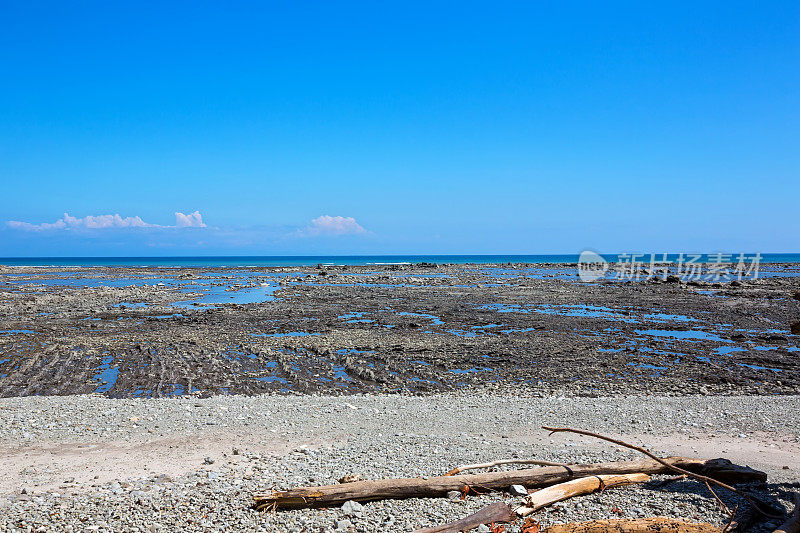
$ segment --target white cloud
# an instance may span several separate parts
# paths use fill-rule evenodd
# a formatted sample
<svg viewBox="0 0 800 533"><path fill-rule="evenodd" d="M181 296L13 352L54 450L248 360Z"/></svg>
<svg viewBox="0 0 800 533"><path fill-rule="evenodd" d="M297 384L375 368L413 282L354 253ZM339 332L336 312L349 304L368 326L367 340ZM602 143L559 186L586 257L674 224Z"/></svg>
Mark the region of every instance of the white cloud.
<svg viewBox="0 0 800 533"><path fill-rule="evenodd" d="M206 224L203 222L202 217L199 211L196 211L187 215L180 212L175 212L176 222L176 227L206 227Z"/></svg>
<svg viewBox="0 0 800 533"><path fill-rule="evenodd" d="M357 223L353 217L348 217L323 215L312 220L306 229L306 233L313 235L347 235L364 234L368 231Z"/></svg>
<svg viewBox="0 0 800 533"><path fill-rule="evenodd" d="M166 226L147 223L140 216L123 217L118 214L110 215L91 215L81 218L74 217L64 212L63 217L52 223L33 224L28 222L16 221L8 221L7 226L14 229L29 231L63 230L74 229L100 229L123 228L171 228L206 227L198 210L188 215L179 212L175 213L176 221L174 226Z"/></svg>

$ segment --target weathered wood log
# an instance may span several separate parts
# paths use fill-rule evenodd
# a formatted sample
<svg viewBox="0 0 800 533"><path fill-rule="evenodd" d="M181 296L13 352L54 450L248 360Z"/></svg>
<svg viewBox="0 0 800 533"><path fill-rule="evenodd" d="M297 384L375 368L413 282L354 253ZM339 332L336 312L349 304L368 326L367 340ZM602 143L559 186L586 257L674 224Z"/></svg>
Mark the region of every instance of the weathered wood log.
<svg viewBox="0 0 800 533"><path fill-rule="evenodd" d="M573 497L592 493L598 490L635 483L643 483L649 481L650 476L642 473L632 474L590 476L561 483L545 488L527 496L523 506L514 510L516 514L523 517L545 507L557 502Z"/></svg>
<svg viewBox="0 0 800 533"><path fill-rule="evenodd" d="M572 523L552 526L542 531L542 533L721 533L721 530L707 523L689 523L669 518L657 517L656 518L599 520L577 523Z"/></svg>
<svg viewBox="0 0 800 533"><path fill-rule="evenodd" d="M468 531L483 524L501 523L510 522L516 519L517 515L508 504L501 502L496 502L471 515L457 521L434 527L417 530L413 533L457 533L463 531Z"/></svg>
<svg viewBox="0 0 800 533"><path fill-rule="evenodd" d="M255 509L293 509L313 507L327 507L340 505L349 500L366 501L420 497L441 497L451 491L462 490L465 486L483 490L501 490L515 484L538 488L592 475L641 473L658 474L670 471L667 467L655 461L645 460L593 464L578 464L561 467L543 467L531 469L431 477L426 479L418 478L371 480L342 484L300 488L254 495ZM725 460L704 460L678 457L664 459L667 463L692 471L701 472L710 477L720 477L733 482L766 481L766 474L746 467L737 466Z"/></svg>
<svg viewBox="0 0 800 533"><path fill-rule="evenodd" d="M796 494L794 496L794 502L795 506L793 511L787 519L774 533L800 533L800 495Z"/></svg>

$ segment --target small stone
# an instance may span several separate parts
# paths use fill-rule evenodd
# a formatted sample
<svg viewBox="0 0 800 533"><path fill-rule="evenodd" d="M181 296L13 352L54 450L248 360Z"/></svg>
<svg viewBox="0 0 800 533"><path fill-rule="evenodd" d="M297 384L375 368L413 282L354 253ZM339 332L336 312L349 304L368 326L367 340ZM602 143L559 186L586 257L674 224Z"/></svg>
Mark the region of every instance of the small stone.
<svg viewBox="0 0 800 533"><path fill-rule="evenodd" d="M361 517L363 510L363 506L359 503L353 500L349 500L342 505L342 512L347 516L351 516Z"/></svg>
<svg viewBox="0 0 800 533"><path fill-rule="evenodd" d="M491 531L489 527L484 524L482 524L478 526L477 531L480 533L491 533Z"/></svg>
<svg viewBox="0 0 800 533"><path fill-rule="evenodd" d="M509 490L510 494L511 494L515 496L527 496L528 492L526 488L525 487L521 485L516 484L511 486Z"/></svg>
<svg viewBox="0 0 800 533"><path fill-rule="evenodd" d="M209 465L214 464L215 460L210 457L205 457L204 461L204 465L205 464Z"/></svg>
<svg viewBox="0 0 800 533"><path fill-rule="evenodd" d="M336 523L336 529L339 531L347 531L352 527L352 523L348 520L347 519L343 519L341 520L337 520Z"/></svg>
<svg viewBox="0 0 800 533"><path fill-rule="evenodd" d="M461 498L461 493L458 491L451 491L447 492L447 498L454 501L462 499Z"/></svg>

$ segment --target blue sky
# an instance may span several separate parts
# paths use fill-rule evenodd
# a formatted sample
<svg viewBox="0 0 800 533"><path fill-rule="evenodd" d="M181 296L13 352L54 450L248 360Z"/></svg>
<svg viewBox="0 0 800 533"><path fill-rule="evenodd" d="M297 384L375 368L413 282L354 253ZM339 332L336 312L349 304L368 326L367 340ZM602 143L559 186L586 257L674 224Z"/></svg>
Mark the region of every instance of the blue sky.
<svg viewBox="0 0 800 533"><path fill-rule="evenodd" d="M3 2L0 6L0 230L0 256L89 255L464 253L576 253L585 248L607 251L800 252L800 141L800 5L797 1L670 3L403 2L183 2Z"/></svg>

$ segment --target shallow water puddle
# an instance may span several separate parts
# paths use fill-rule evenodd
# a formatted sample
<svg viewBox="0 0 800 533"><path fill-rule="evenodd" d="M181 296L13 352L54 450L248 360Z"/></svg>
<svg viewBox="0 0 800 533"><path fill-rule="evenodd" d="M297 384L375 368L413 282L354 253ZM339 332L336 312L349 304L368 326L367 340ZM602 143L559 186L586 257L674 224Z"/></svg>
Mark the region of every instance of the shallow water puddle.
<svg viewBox="0 0 800 533"><path fill-rule="evenodd" d="M599 318L631 323L632 322L637 322L637 320L618 311L607 307L590 305L572 305L554 306L548 305L531 309L532 312L548 315L572 317L576 317Z"/></svg>
<svg viewBox="0 0 800 533"><path fill-rule="evenodd" d="M321 333L311 332L296 331L292 332L270 333L253 333L249 335L256 337L276 338L293 337L321 336Z"/></svg>
<svg viewBox="0 0 800 533"><path fill-rule="evenodd" d="M478 275L493 277L508 278L518 278L537 279L541 280L546 279L551 279L574 280L577 276L576 269L570 268L537 267L517 268L507 268L490 267L486 268L481 268L476 271Z"/></svg>
<svg viewBox="0 0 800 533"><path fill-rule="evenodd" d="M617 353L622 352L624 348L599 348L598 347L597 352L602 353Z"/></svg>
<svg viewBox="0 0 800 533"><path fill-rule="evenodd" d="M237 304L242 305L266 302L274 299L273 293L280 288L278 285L263 285L253 287L247 287L231 291L227 285L213 286L202 296L194 299L176 302L170 305L180 308L188 308L206 305Z"/></svg>
<svg viewBox="0 0 800 533"><path fill-rule="evenodd" d="M333 375L337 380L344 381L353 381L349 375L346 371L343 366L336 364L332 365Z"/></svg>
<svg viewBox="0 0 800 533"><path fill-rule="evenodd" d="M94 393L104 393L110 390L115 384L117 380L119 372L119 367L110 367L113 357L109 355L103 358L101 366L98 369L98 373L95 374L94 378L104 383L95 389Z"/></svg>
<svg viewBox="0 0 800 533"><path fill-rule="evenodd" d="M732 342L716 335L700 330L673 330L650 329L646 330L635 330L636 334L665 338L670 338L680 340L686 340L693 341L706 340L725 343Z"/></svg>
<svg viewBox="0 0 800 533"><path fill-rule="evenodd" d="M654 365L652 364L644 363L628 362L625 366L631 366L639 368L662 371L668 369L668 367Z"/></svg>
<svg viewBox="0 0 800 533"><path fill-rule="evenodd" d="M230 361L239 361L252 360L258 358L257 354L251 352L237 347L228 347L220 353L221 356Z"/></svg>
<svg viewBox="0 0 800 533"><path fill-rule="evenodd" d="M102 287L117 288L147 286L176 286L182 282L173 278L101 278L53 278L18 280L14 281L20 285L40 285L50 287L91 288L98 288Z"/></svg>
<svg viewBox="0 0 800 533"><path fill-rule="evenodd" d="M696 293L699 294L711 297L727 298L727 296L723 294L720 293L720 290L716 289L718 290L695 290Z"/></svg>
<svg viewBox="0 0 800 533"><path fill-rule="evenodd" d="M399 316L412 316L419 317L427 319L431 321L433 325L441 325L445 323L438 317L434 315L425 313L415 312L397 312L396 314Z"/></svg>
<svg viewBox="0 0 800 533"><path fill-rule="evenodd" d="M487 372L491 372L492 369L485 367L475 367L468 369L452 369L447 372L455 374L467 374Z"/></svg>
<svg viewBox="0 0 800 533"><path fill-rule="evenodd" d="M530 327L532 328L511 328L507 329L499 330L499 333L507 334L514 333L525 333L533 331L535 331L542 328L536 328Z"/></svg>
<svg viewBox="0 0 800 533"><path fill-rule="evenodd" d="M726 346L722 347L718 347L713 350L714 355L722 355L729 356L733 353L747 351L743 348L734 346Z"/></svg>
<svg viewBox="0 0 800 533"><path fill-rule="evenodd" d="M659 312L657 313L648 313L643 315L644 318L648 320L659 321L671 321L692 322L696 322L697 319L684 315L669 314L667 313Z"/></svg>
<svg viewBox="0 0 800 533"><path fill-rule="evenodd" d="M469 338L473 338L478 336L484 332L479 332L467 330L450 329L452 330L446 330L446 332L460 337Z"/></svg>
<svg viewBox="0 0 800 533"><path fill-rule="evenodd" d="M340 349L337 349L336 352L339 355L363 355L374 354L377 352L374 350L361 350L353 348L344 348Z"/></svg>
<svg viewBox="0 0 800 533"><path fill-rule="evenodd" d="M783 369L767 367L742 363L737 362L736 364L740 366L749 368L755 370L767 370L775 372L781 372L784 370Z"/></svg>
<svg viewBox="0 0 800 533"><path fill-rule="evenodd" d="M501 304L489 304L483 305L478 307L478 309L491 310L501 313L523 313L527 314L532 312L531 311L520 306L521 305Z"/></svg>
<svg viewBox="0 0 800 533"><path fill-rule="evenodd" d="M277 376L265 376L261 377L255 378L255 382L256 381L271 383L275 383L288 384L288 380L284 378Z"/></svg>
<svg viewBox="0 0 800 533"><path fill-rule="evenodd" d="M376 320L367 318L362 318L365 314L365 312L353 312L338 316L336 317L345 321L345 323L372 323Z"/></svg>

